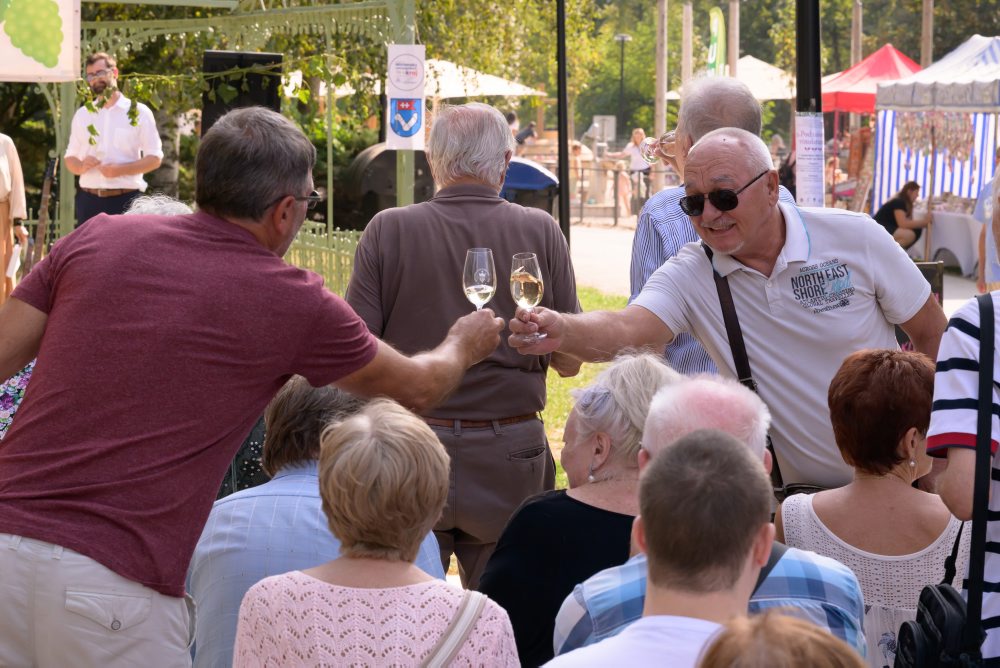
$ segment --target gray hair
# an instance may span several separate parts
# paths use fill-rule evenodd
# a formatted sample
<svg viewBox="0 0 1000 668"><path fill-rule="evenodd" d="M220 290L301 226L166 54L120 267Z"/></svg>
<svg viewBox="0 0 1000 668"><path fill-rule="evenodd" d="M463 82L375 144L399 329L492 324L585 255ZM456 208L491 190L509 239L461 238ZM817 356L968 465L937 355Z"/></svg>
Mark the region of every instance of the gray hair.
<svg viewBox="0 0 1000 668"><path fill-rule="evenodd" d="M727 127L739 128L759 136L762 131L762 113L760 104L746 85L735 78L711 76L694 79L685 84L681 91L681 105L678 117L678 125L695 143L711 131Z"/></svg>
<svg viewBox="0 0 1000 668"><path fill-rule="evenodd" d="M514 152L514 140L508 124L503 115L493 107L482 103L469 103L458 106L444 105L436 112L428 141L427 156L435 181L443 187L463 178L473 178L485 184L501 187L505 177L508 153Z"/></svg>
<svg viewBox="0 0 1000 668"><path fill-rule="evenodd" d="M680 381L683 376L665 364L661 356L648 353L620 355L586 387L572 392L576 402L574 409L579 419L579 436L584 441L596 432L606 433L611 438L613 446L612 457L626 467L637 467L637 455L641 445L643 430L651 399L661 388Z"/></svg>
<svg viewBox="0 0 1000 668"><path fill-rule="evenodd" d="M759 136L742 129L731 127L725 127L710 132L697 141L689 153L689 162L696 149L717 139L725 143L732 142L741 147L740 155L753 172L757 172L774 169L773 159L767 146Z"/></svg>
<svg viewBox="0 0 1000 668"><path fill-rule="evenodd" d="M124 215L184 215L193 213L191 207L181 201L162 193L153 193L134 198L124 212Z"/></svg>
<svg viewBox="0 0 1000 668"><path fill-rule="evenodd" d="M652 455L686 435L701 429L715 429L729 434L748 446L758 458L763 459L771 416L768 408L758 395L733 379L716 376L695 376L667 386L658 391L652 400L644 427L643 447Z"/></svg>
<svg viewBox="0 0 1000 668"><path fill-rule="evenodd" d="M266 211L284 196L302 196L307 189L316 157L316 149L294 122L264 107L249 107L230 111L217 121L201 140L196 163L196 201L200 209L221 217L227 216L256 221L261 219Z"/></svg>

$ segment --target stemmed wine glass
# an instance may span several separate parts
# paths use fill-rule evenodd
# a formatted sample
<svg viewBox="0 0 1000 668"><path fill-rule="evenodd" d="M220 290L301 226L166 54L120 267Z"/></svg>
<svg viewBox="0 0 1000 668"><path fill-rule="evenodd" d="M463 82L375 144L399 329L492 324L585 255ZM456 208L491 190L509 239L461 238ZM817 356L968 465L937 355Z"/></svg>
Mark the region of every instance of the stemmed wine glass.
<svg viewBox="0 0 1000 668"><path fill-rule="evenodd" d="M526 252L515 254L512 259L510 286L512 298L519 306L530 312L540 302L544 291L543 282L537 258L535 253ZM523 336L526 341L533 342L544 339L547 335L543 333L535 333Z"/></svg>
<svg viewBox="0 0 1000 668"><path fill-rule="evenodd" d="M640 143L639 150L641 156L647 163L654 164L660 161L663 156L671 158L675 156L676 131L670 131L657 138L647 137Z"/></svg>
<svg viewBox="0 0 1000 668"><path fill-rule="evenodd" d="M467 251L463 275L463 284L466 297L479 311L493 296L496 289L496 275L492 251L488 248L472 248Z"/></svg>

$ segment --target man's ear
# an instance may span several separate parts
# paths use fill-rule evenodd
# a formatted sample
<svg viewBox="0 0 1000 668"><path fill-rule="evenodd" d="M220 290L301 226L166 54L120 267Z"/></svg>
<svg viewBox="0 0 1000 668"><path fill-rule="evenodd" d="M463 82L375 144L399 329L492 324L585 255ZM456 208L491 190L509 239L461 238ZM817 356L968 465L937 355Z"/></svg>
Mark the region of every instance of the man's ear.
<svg viewBox="0 0 1000 668"><path fill-rule="evenodd" d="M773 545L775 534L775 525L769 522L761 526L754 541L752 550L753 562L757 567L763 567L768 562Z"/></svg>
<svg viewBox="0 0 1000 668"><path fill-rule="evenodd" d="M641 516L637 515L634 519L632 527L632 543L639 552L646 553L647 549L647 545L644 525Z"/></svg>

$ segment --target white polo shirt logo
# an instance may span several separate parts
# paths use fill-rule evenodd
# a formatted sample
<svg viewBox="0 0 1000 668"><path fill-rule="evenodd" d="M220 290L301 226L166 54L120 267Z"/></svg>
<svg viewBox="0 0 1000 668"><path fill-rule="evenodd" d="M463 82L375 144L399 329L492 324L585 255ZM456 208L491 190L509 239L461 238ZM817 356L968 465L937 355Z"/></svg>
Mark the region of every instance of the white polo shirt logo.
<svg viewBox="0 0 1000 668"><path fill-rule="evenodd" d="M831 259L819 264L808 265L799 269L799 274L790 278L794 298L805 308L820 313L848 306L855 291L851 279L851 273L846 264L837 259Z"/></svg>

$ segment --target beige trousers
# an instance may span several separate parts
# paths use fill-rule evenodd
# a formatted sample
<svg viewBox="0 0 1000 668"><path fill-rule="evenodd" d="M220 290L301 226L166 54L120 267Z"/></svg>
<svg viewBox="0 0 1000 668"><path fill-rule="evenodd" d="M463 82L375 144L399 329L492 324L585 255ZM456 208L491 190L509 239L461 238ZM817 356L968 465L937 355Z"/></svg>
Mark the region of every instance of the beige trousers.
<svg viewBox="0 0 1000 668"><path fill-rule="evenodd" d="M193 639L194 605L190 597L178 598L164 595L140 584L122 577L86 556L54 544L0 532L0 666L51 668L75 667L80 668L98 667L187 668L191 666L190 645Z"/></svg>

